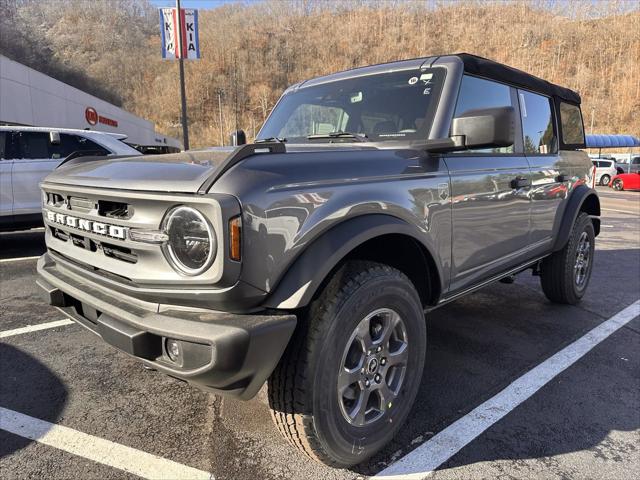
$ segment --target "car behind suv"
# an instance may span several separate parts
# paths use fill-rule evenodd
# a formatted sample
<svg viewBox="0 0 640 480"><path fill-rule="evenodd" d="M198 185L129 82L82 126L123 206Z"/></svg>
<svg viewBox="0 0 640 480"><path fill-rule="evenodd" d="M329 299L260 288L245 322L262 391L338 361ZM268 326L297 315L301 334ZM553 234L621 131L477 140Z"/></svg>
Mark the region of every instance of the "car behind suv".
<svg viewBox="0 0 640 480"><path fill-rule="evenodd" d="M604 185L608 186L611 180L618 172L615 159L593 159L592 164L596 167L595 174L595 180L596 184L600 185Z"/></svg>
<svg viewBox="0 0 640 480"><path fill-rule="evenodd" d="M40 182L68 156L73 153L99 155L141 155L138 151L122 142L126 135L84 130L40 127L0 126L0 230L11 230L36 227L42 225Z"/></svg>
<svg viewBox="0 0 640 480"><path fill-rule="evenodd" d="M595 240L600 228L600 206L585 145L579 94L512 68L471 55L463 54L416 59L355 69L302 82L285 90L253 144L154 157L114 159L62 165L42 183L47 252L38 262L39 282L50 303L109 343L153 368L213 392L248 400L268 381L269 403L276 426L292 445L316 460L342 467L362 462L383 447L401 427L412 409L423 372L427 340L425 313L498 280L529 270L540 277L543 291L551 301L574 305L584 296L592 270Z"/></svg>

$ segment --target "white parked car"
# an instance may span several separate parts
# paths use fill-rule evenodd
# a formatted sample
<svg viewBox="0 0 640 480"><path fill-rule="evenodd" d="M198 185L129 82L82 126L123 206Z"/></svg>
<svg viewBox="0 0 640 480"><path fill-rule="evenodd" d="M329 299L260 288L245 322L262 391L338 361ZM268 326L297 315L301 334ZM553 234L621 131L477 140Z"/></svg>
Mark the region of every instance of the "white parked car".
<svg viewBox="0 0 640 480"><path fill-rule="evenodd" d="M609 185L611 178L618 174L616 167L616 161L613 159L592 159L592 164L596 167L595 176L596 184L601 185Z"/></svg>
<svg viewBox="0 0 640 480"><path fill-rule="evenodd" d="M42 225L40 182L68 156L75 152L94 155L142 155L138 151L123 142L127 135L75 129L63 129L43 127L0 126L0 230L13 230L31 228Z"/></svg>

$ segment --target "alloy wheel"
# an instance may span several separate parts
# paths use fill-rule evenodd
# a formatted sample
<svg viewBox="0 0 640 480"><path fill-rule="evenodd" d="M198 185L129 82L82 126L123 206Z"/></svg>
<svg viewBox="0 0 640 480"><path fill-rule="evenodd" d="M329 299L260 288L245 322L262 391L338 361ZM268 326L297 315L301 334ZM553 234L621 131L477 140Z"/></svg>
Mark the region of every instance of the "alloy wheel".
<svg viewBox="0 0 640 480"><path fill-rule="evenodd" d="M382 308L369 314L359 322L346 345L340 365L337 382L337 390L340 409L346 421L355 426L369 425L383 417L393 406L394 402L401 390L407 367L409 342L406 327L400 315L392 309Z"/></svg>

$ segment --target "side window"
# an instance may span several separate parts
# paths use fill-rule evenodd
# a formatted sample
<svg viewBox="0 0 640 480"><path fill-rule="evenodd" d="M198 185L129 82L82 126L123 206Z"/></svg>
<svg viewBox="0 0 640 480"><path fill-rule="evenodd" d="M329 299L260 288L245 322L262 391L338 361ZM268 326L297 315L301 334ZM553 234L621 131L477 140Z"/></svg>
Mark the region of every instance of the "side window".
<svg viewBox="0 0 640 480"><path fill-rule="evenodd" d="M571 145L579 145L584 144L585 140L584 134L582 117L580 109L578 106L569 104L564 102L560 102L560 119L562 134L562 140L564 144Z"/></svg>
<svg viewBox="0 0 640 480"><path fill-rule="evenodd" d="M280 132L278 136L287 137L304 137L315 134L325 134L341 130L345 130L349 117L347 113L340 108L321 105L307 104L302 104L296 109Z"/></svg>
<svg viewBox="0 0 640 480"><path fill-rule="evenodd" d="M21 158L26 159L46 159L50 158L49 153L49 135L45 132L21 132L19 135L19 141L21 153Z"/></svg>
<svg viewBox="0 0 640 480"><path fill-rule="evenodd" d="M0 161L8 158L6 155L6 136L7 138L6 132L0 132Z"/></svg>
<svg viewBox="0 0 640 480"><path fill-rule="evenodd" d="M557 152L557 140L555 132L550 100L549 98L531 92L518 90L522 120L524 147L525 153L532 154L549 154Z"/></svg>
<svg viewBox="0 0 640 480"><path fill-rule="evenodd" d="M506 85L480 78L467 75L464 74L458 97L454 116L458 116L470 110L510 106L513 106L510 87ZM470 150L476 153L514 153L514 145L506 147ZM471 152L467 150L459 153L466 153Z"/></svg>

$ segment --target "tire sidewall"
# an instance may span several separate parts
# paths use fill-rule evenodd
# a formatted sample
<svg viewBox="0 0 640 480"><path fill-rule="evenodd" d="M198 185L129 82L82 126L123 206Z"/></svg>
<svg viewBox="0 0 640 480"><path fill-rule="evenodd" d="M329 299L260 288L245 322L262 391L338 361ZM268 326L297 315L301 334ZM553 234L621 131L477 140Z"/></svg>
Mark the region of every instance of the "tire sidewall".
<svg viewBox="0 0 640 480"><path fill-rule="evenodd" d="M383 447L395 434L409 414L419 387L424 365L426 345L426 329L423 310L417 293L408 279L401 277L397 272L375 277L365 282L335 311L327 311L324 315L333 315L321 349L317 350L316 365L313 382L313 407L314 427L320 440L331 456L345 465L360 463ZM403 319L407 332L409 346L407 368L401 390L392 407L382 418L370 425L358 427L349 424L343 416L338 403L337 378L346 344L360 321L370 313L380 308L394 309Z"/></svg>
<svg viewBox="0 0 640 480"><path fill-rule="evenodd" d="M609 175L605 174L601 177L600 183L602 184L600 185L608 185L611 179ZM606 178L606 182L605 180Z"/></svg>

